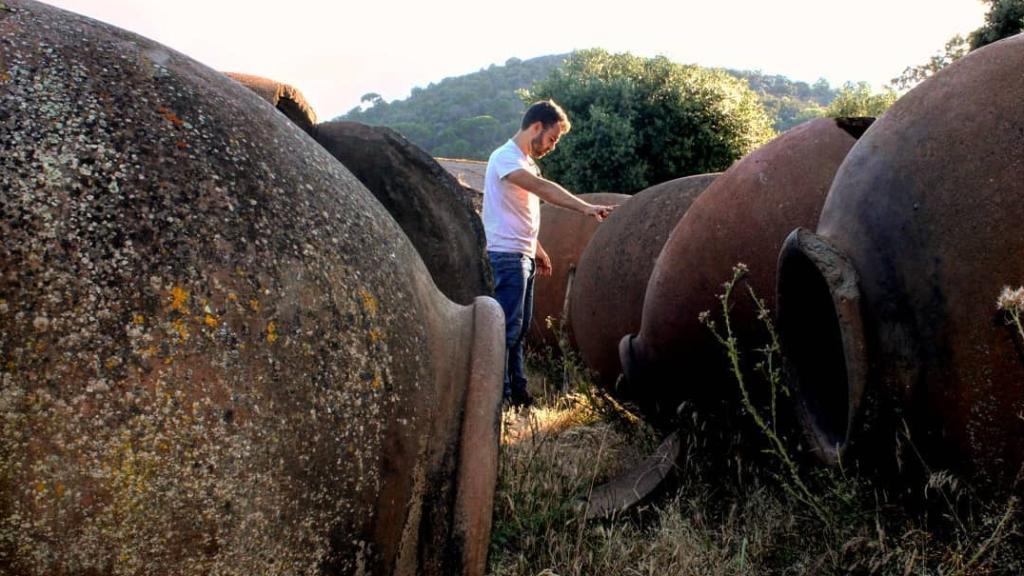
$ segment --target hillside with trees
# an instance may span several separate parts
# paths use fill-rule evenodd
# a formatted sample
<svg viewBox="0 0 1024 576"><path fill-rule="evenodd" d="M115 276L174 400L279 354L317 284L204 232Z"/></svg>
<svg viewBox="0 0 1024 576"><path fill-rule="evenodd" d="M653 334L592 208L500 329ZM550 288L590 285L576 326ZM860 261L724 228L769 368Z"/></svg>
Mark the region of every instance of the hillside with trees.
<svg viewBox="0 0 1024 576"><path fill-rule="evenodd" d="M563 63L568 55L562 54L523 60L511 58L502 66L495 65L467 75L447 78L424 88L414 87L409 98L388 103L373 93L362 96L364 107L354 108L338 119L391 127L434 156L456 158L483 159L517 130L525 107L519 95L520 91L527 89Z"/></svg>
<svg viewBox="0 0 1024 576"><path fill-rule="evenodd" d="M633 193L657 183L688 175L723 171L736 160L773 137L774 131L759 99L748 83L724 71L674 63L664 57L646 58L627 54L611 54L599 48L574 52L563 66L535 85L526 96L526 101L554 99L565 109L573 124L571 135L543 161L544 173L578 193L607 191Z"/></svg>
<svg viewBox="0 0 1024 576"><path fill-rule="evenodd" d="M415 87L407 99L386 102L377 93L363 95L363 105L355 108L337 119L391 127L434 156L483 160L495 148L516 131L525 106L519 94L546 78L569 58L568 53L523 60L512 58L503 65L494 65L467 75L448 78L423 88ZM746 81L762 103L776 132L781 132L805 120L822 115L838 93L824 79L811 84L757 71L739 71L727 70L729 74Z"/></svg>

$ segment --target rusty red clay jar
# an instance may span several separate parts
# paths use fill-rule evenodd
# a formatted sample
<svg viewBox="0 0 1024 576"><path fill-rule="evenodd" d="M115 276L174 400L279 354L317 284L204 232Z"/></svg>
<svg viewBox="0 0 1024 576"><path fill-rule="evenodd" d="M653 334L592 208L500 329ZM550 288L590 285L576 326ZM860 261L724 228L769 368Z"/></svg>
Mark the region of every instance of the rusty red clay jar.
<svg viewBox="0 0 1024 576"><path fill-rule="evenodd" d="M312 107L298 89L290 85L262 77L248 74L232 72L224 72L228 77L242 84L257 94L277 109L293 122L307 133L312 134L313 128L316 123L316 115Z"/></svg>
<svg viewBox="0 0 1024 576"><path fill-rule="evenodd" d="M403 232L365 188L311 138L242 86L178 53L133 34L29 0L6 0L0 20L0 419L0 574L483 574L496 478L504 321L497 303L487 297L459 307L441 296Z"/></svg>
<svg viewBox="0 0 1024 576"><path fill-rule="evenodd" d="M669 234L695 199L720 174L704 174L679 178L653 186L635 194L598 227L580 258L570 296L569 323L582 360L595 375L599 384L611 390L621 370L618 352L618 343L624 335L634 333L640 328L644 297L648 282L658 256Z"/></svg>
<svg viewBox="0 0 1024 576"><path fill-rule="evenodd" d="M526 340L535 347L558 347L558 331L564 306L570 267L577 265L589 241L601 224L591 216L587 216L575 211L544 203L541 209L541 223L538 241L550 257L553 268L552 276L546 277L536 276L534 288L534 303L532 320ZM621 205L632 197L628 195L615 193L589 193L577 195L582 199L592 204ZM568 335L571 346L572 336L570 330ZM550 317L551 329L547 326Z"/></svg>
<svg viewBox="0 0 1024 576"><path fill-rule="evenodd" d="M682 400L709 401L731 397L736 388L728 373L723 349L697 317L705 310L721 316L718 296L737 262L749 266L748 284L773 308L775 299L776 258L787 233L798 225L814 226L836 170L870 120L864 119L817 119L797 126L744 157L716 179L685 213L665 244L647 286L640 332L619 342L627 394L635 399L651 421L668 422ZM763 327L744 289L736 292L731 317L738 338L749 345L764 343Z"/></svg>
<svg viewBox="0 0 1024 576"><path fill-rule="evenodd" d="M856 458L892 472L898 461L915 465L919 452L930 469L952 468L985 489L1021 491L1015 480L1024 459L1024 368L1021 339L994 305L1003 287L1024 284L1024 235L1020 234L1024 215L1024 119L1019 110L1024 87L1024 37L1019 36L979 49L927 80L896 102L861 139L839 170L815 232L795 230L781 251L778 282L780 331L789 380L798 392L811 444L827 462ZM899 452L894 440L906 421L911 436Z"/></svg>

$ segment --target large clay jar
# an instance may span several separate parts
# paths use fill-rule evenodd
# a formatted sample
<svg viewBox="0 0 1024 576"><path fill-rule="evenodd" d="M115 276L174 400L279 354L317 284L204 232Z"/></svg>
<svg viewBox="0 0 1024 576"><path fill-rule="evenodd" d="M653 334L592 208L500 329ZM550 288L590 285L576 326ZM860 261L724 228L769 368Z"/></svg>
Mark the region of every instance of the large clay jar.
<svg viewBox="0 0 1024 576"><path fill-rule="evenodd" d="M797 126L744 157L714 181L690 207L674 229L659 256L646 290L640 333L623 338L619 349L629 395L636 397L641 409L654 421L670 420L682 400L704 401L728 398L737 385L729 379L724 351L698 316L704 311L721 314L718 296L739 262L749 266L748 283L773 309L775 298L776 258L787 233L798 225L814 226L836 170L867 124L866 120L817 119ZM742 343L761 345L764 341L756 308L742 288L736 292L730 321Z"/></svg>
<svg viewBox="0 0 1024 576"><path fill-rule="evenodd" d="M617 345L624 335L637 332L640 328L644 297L648 282L658 256L669 234L699 194L711 184L719 174L704 174L675 179L649 188L634 195L598 227L579 260L570 297L569 320L580 356L600 384L611 389L621 371Z"/></svg>
<svg viewBox="0 0 1024 576"><path fill-rule="evenodd" d="M541 224L538 240L551 259L553 270L551 276L536 276L534 286L534 301L532 321L526 339L532 346L557 348L561 321L571 269L577 265L589 241L601 224L594 218L575 211L544 203L541 208ZM577 195L582 199L592 204L609 205L620 205L630 199L629 195L614 193L591 193ZM572 342L571 328L566 327L568 340Z"/></svg>
<svg viewBox="0 0 1024 576"><path fill-rule="evenodd" d="M224 73L234 80L239 82L263 98L306 132L311 134L316 121L316 114L299 90L290 85L262 77L253 75L231 72Z"/></svg>
<svg viewBox="0 0 1024 576"><path fill-rule="evenodd" d="M470 196L454 177L426 153L390 128L370 126L354 122L333 121L316 125L313 137L349 169L373 194L384 206L408 236L424 261L436 284L447 297L458 303L470 304L476 296L493 294L493 283L485 250L485 240L482 224L470 201Z"/></svg>
<svg viewBox="0 0 1024 576"><path fill-rule="evenodd" d="M858 455L891 470L898 461L915 465L922 458L930 469L949 467L973 477L979 487L1006 488L1017 476L1024 458L1024 367L1021 338L994 305L1003 287L1024 284L1024 235L1020 234L1024 215L1024 117L1019 112L1024 83L1024 37L1014 37L973 52L906 94L865 134L838 171L815 233L795 231L779 255L779 322L790 381L798 391L812 444L828 462ZM900 452L893 440L909 431Z"/></svg>
<svg viewBox="0 0 1024 576"><path fill-rule="evenodd" d="M503 341L501 309L488 297L463 308L439 294L409 241L383 208L347 170L305 134L241 85L163 46L124 31L29 0L6 0L0 15L0 439L0 574L483 574L496 476Z"/></svg>

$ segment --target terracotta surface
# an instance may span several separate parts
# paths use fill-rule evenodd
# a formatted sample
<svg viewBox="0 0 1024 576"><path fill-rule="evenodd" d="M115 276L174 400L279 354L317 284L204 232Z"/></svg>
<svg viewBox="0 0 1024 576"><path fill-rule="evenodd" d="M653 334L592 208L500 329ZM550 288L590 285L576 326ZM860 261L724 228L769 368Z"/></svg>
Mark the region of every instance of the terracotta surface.
<svg viewBox="0 0 1024 576"><path fill-rule="evenodd" d="M1017 36L974 51L903 96L860 140L837 174L815 234L804 231L793 236L780 257L780 323L792 381L798 386L813 444L827 461L848 453L893 469L900 458L905 466L918 464L920 454L931 469L951 468L980 487L1007 489L1024 461L1024 365L1021 354L1024 344L994 304L1003 287L1024 284L1024 235L1020 234L1024 215L1024 119L1019 110L1024 89L1024 37ZM912 437L894 444L906 420Z"/></svg>
<svg viewBox="0 0 1024 576"><path fill-rule="evenodd" d="M413 243L441 291L453 301L469 305L477 295L493 295L493 281L485 249L486 244L482 223L462 186L430 156L396 132L386 127L370 126L353 122L334 121L316 125L313 137L349 169L385 207Z"/></svg>
<svg viewBox="0 0 1024 576"><path fill-rule="evenodd" d="M659 184L635 194L598 227L579 260L570 300L570 322L578 349L583 360L602 386L611 390L621 370L617 348L621 338L640 329L645 290L659 253L673 228L698 195L711 184L719 174L707 174L686 177Z"/></svg>
<svg viewBox="0 0 1024 576"><path fill-rule="evenodd" d="M683 399L705 402L738 396L735 382L729 377L723 348L697 317L706 310L715 313L722 328L719 294L738 262L749 266L748 284L774 310L776 262L779 248L789 231L798 226L814 226L835 172L863 128L863 122L817 119L796 127L744 157L719 177L697 199L676 226L658 258L645 295L641 329L636 336L627 336L620 344L620 356L630 394L638 398L644 412L654 421L671 420ZM763 345L767 338L746 290L740 287L730 316L738 338L749 345Z"/></svg>
<svg viewBox="0 0 1024 576"><path fill-rule="evenodd" d="M526 340L533 346L549 346L557 348L558 344L557 332L565 303L565 297L570 267L578 263L587 244L601 224L593 217L549 204L543 204L541 210L541 221L539 240L552 261L553 273L548 277L537 277L535 281L534 306L532 320ZM577 195L591 204L620 205L630 199L628 195L613 193L593 193ZM552 329L548 329L546 320L549 316L552 320ZM572 338L570 329L568 336Z"/></svg>
<svg viewBox="0 0 1024 576"><path fill-rule="evenodd" d="M0 15L0 512L0 574L261 574L266 573L483 574L496 476L503 341L501 309L488 297L460 307L441 296L405 234L365 188L311 138L243 86L161 45L124 31L29 0L6 0Z"/></svg>
<svg viewBox="0 0 1024 576"><path fill-rule="evenodd" d="M293 86L273 80L254 75L232 72L224 72L228 77L242 84L257 94L276 108L307 133L311 133L316 121L316 114L301 92Z"/></svg>

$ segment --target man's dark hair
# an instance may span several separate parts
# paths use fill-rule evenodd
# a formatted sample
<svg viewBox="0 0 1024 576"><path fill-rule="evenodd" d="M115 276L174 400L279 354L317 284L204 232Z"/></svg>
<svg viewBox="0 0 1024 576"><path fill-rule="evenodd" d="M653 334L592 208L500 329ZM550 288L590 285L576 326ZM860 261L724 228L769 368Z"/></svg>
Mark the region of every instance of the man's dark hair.
<svg viewBox="0 0 1024 576"><path fill-rule="evenodd" d="M534 103L528 108L523 117L521 124L521 129L525 130L535 122L541 122L544 129L547 129L557 123L562 125L562 135L570 131L571 124L566 114L562 108L552 100L542 100Z"/></svg>

